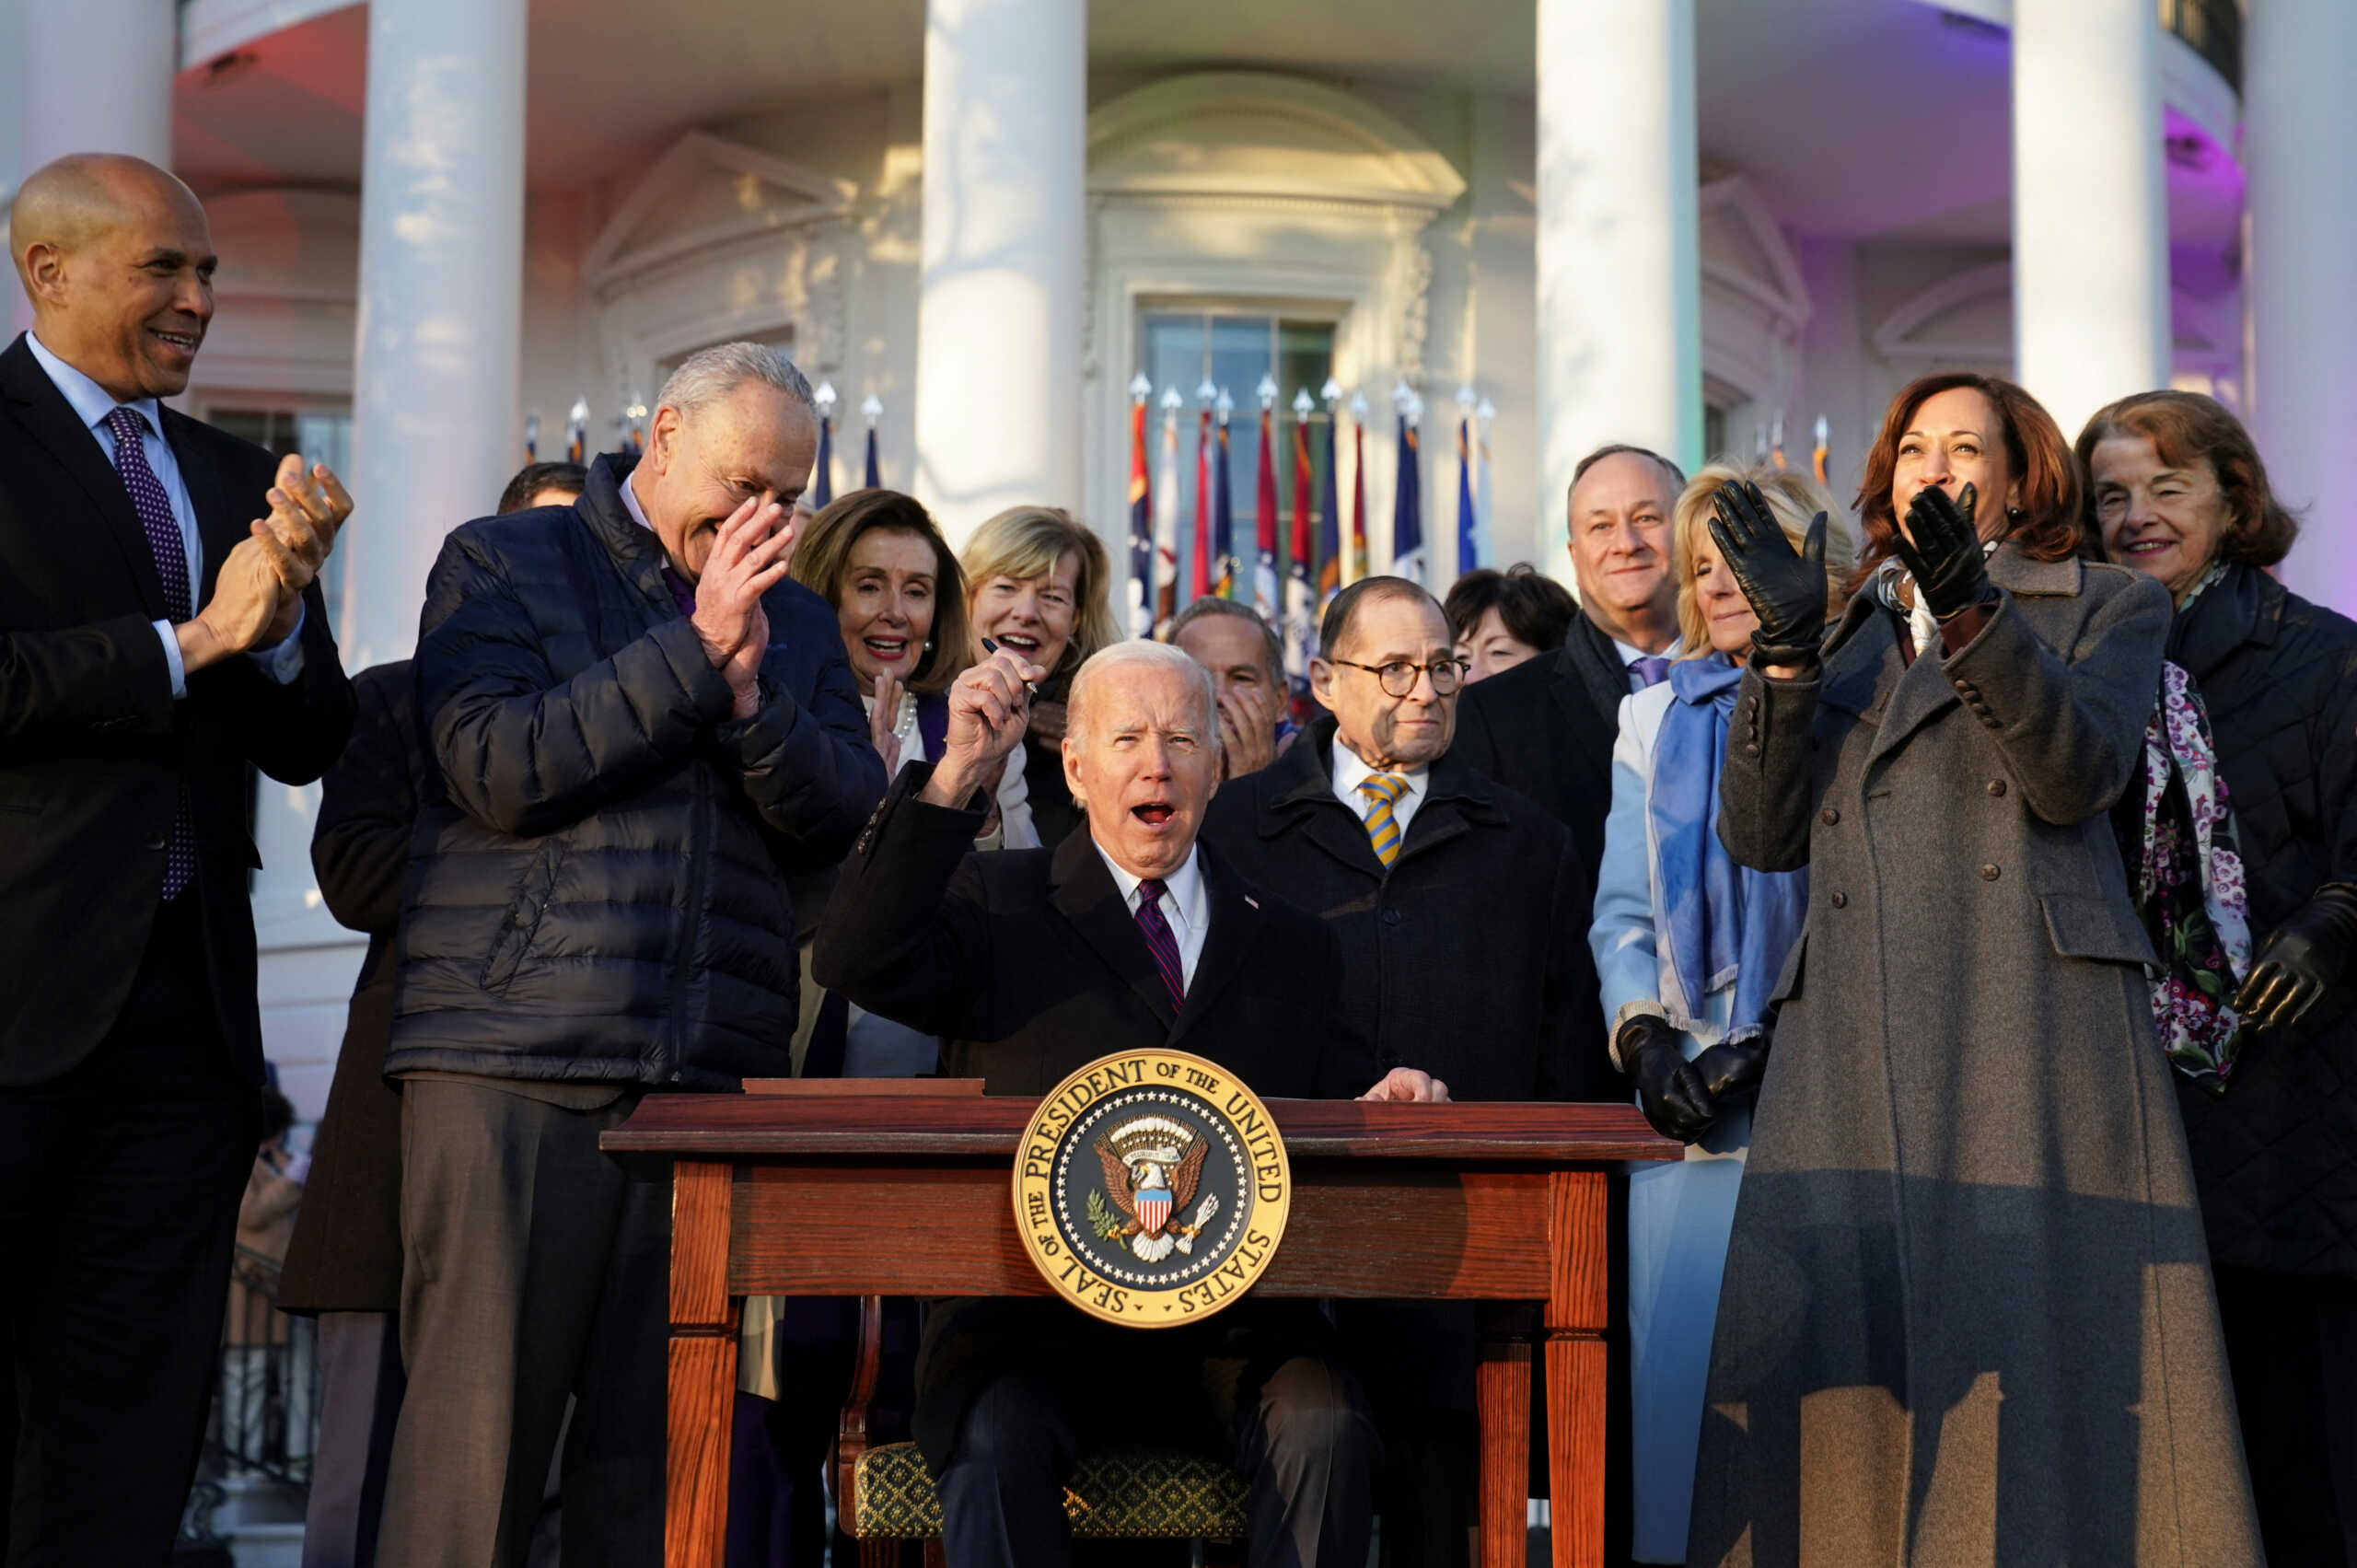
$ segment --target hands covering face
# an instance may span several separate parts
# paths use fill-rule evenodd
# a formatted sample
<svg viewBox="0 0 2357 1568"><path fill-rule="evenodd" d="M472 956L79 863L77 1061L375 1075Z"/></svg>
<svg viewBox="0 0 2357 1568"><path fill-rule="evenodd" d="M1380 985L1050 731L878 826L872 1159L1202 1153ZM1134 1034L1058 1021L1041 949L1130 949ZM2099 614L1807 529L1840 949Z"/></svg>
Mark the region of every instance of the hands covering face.
<svg viewBox="0 0 2357 1568"><path fill-rule="evenodd" d="M1926 486L1910 503L1905 528L1893 533L1892 548L1913 578L1919 597L1937 620L1944 621L1986 598L1990 593L1983 548L1974 522L1976 489L1968 482L1955 499L1938 485Z"/></svg>

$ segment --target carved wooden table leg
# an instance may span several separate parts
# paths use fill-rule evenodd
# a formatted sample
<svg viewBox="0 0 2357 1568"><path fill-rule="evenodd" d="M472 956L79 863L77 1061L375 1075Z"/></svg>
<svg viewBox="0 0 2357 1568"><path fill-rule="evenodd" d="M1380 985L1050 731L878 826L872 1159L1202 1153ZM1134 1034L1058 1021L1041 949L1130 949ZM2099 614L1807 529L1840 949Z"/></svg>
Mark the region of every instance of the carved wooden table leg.
<svg viewBox="0 0 2357 1568"><path fill-rule="evenodd" d="M668 1385L668 1466L665 1562L668 1568L723 1568L740 1303L727 1295L733 1171L729 1164L681 1159L674 1167Z"/></svg>
<svg viewBox="0 0 2357 1568"><path fill-rule="evenodd" d="M1480 1568L1524 1568L1527 1560L1527 1495L1529 1491L1530 1343L1521 1334L1509 1337L1502 1325L1485 1330L1477 1374L1477 1401L1480 1428L1479 1483Z"/></svg>
<svg viewBox="0 0 2357 1568"><path fill-rule="evenodd" d="M1550 1295L1544 1312L1553 1568L1602 1568L1607 1389L1606 1329L1608 1303L1606 1176L1602 1171L1559 1171L1550 1176Z"/></svg>

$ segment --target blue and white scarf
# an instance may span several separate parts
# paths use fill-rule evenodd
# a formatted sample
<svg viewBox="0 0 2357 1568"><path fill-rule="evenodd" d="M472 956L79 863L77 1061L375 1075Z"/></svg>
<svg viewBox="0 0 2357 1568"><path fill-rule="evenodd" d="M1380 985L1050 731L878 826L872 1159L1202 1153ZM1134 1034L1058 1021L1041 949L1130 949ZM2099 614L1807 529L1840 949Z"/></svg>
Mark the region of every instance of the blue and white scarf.
<svg viewBox="0 0 2357 1568"><path fill-rule="evenodd" d="M1670 1023L1707 1044L1759 1036L1770 997L1805 924L1807 872L1763 873L1736 865L1718 839L1719 781L1742 670L1721 654L1673 664L1668 679L1674 694L1658 736L1648 797L1653 897L1662 1005ZM1736 991L1724 1032L1704 1021L1705 998L1732 983Z"/></svg>

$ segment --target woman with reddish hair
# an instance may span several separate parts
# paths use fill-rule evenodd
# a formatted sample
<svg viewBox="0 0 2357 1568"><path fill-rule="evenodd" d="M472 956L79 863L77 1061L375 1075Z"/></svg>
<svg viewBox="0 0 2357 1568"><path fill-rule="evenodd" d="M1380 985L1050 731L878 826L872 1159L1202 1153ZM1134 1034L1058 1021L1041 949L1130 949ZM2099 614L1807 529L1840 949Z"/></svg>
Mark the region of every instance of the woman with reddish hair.
<svg viewBox="0 0 2357 1568"><path fill-rule="evenodd" d="M1852 600L1829 638L1822 524L1797 549L1741 490L1722 490L1712 537L1759 620L1727 738L1717 832L1733 860L1759 872L1808 871L1807 934L1772 993L1775 1020L1720 1295L1687 1562L1701 1564L2161 1563L2236 1568L2261 1562L2169 1063L2155 1041L2145 966L2154 962L2107 815L2138 768L2169 624L2167 596L2134 573L2085 562L2074 465L2053 420L2020 388L1997 378L1945 374L1908 386L1882 422L1858 502L1868 542Z"/></svg>
<svg viewBox="0 0 2357 1568"><path fill-rule="evenodd" d="M2166 656L2196 683L2208 712L2211 772L2150 770L2122 837L2142 866L2136 884L2148 927L2177 981L2156 1003L2155 1026L2206 1049L2205 1071L2178 1073L2176 1084L2210 1241L2221 1316L2265 1546L2275 1563L2350 1564L2357 1529L2357 624L2288 590L2267 572L2287 554L2298 525L2273 495L2258 451L2238 419L2208 396L2162 389L2127 398L2097 412L2075 444L2089 490L2087 515L2110 560L2156 578L2176 601ZM2208 814L2231 810L2239 855L2237 900L2204 900L2211 882L2182 868Z"/></svg>

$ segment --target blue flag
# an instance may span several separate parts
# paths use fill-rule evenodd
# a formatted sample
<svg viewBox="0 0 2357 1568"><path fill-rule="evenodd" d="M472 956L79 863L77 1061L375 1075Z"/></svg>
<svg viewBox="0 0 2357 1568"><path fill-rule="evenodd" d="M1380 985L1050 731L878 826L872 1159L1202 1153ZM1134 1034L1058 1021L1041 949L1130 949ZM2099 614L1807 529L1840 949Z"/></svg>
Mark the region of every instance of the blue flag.
<svg viewBox="0 0 2357 1568"><path fill-rule="evenodd" d="M865 486L871 489L881 488L877 430L872 424L866 431L865 460Z"/></svg>
<svg viewBox="0 0 2357 1568"><path fill-rule="evenodd" d="M1230 445L1228 422L1223 418L1217 426L1213 498L1213 550L1214 557L1213 592L1222 598L1233 598L1239 568L1233 546L1233 519L1229 465Z"/></svg>
<svg viewBox="0 0 2357 1568"><path fill-rule="evenodd" d="M1478 514L1474 500L1470 445L1470 416L1460 418L1457 433L1458 480L1457 494L1457 555L1456 568L1460 575L1478 566Z"/></svg>
<svg viewBox="0 0 2357 1568"><path fill-rule="evenodd" d="M814 509L823 509L833 499L832 472L831 418L822 417L820 437L811 487L811 500Z"/></svg>
<svg viewBox="0 0 2357 1568"><path fill-rule="evenodd" d="M1399 416L1399 454L1392 541L1392 573L1421 584L1424 581L1423 544L1421 517L1421 482L1418 433L1404 412Z"/></svg>

